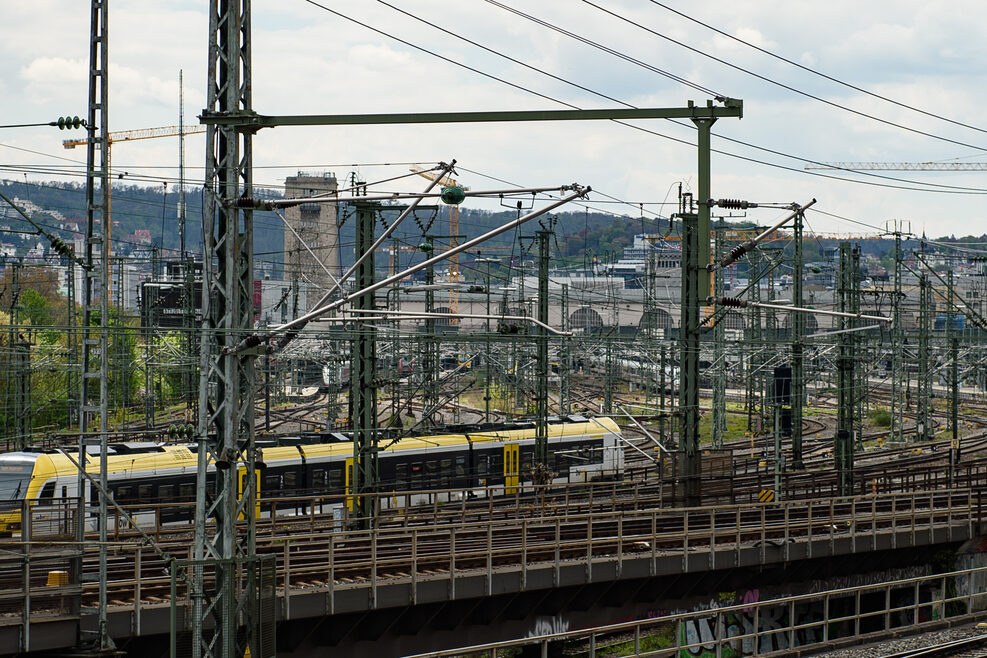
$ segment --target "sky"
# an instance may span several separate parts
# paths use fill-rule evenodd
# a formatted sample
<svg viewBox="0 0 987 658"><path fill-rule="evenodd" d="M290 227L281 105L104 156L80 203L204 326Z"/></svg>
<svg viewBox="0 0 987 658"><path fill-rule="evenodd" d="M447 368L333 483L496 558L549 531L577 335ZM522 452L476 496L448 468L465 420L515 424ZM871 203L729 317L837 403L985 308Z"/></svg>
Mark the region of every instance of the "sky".
<svg viewBox="0 0 987 658"><path fill-rule="evenodd" d="M897 219L914 233L933 237L987 234L983 211L987 172L873 172L865 174L803 170L814 161L987 162L987 51L987 29L982 0L777 2L764 0L598 0L484 1L387 0L254 0L252 11L253 109L262 114L470 111L621 107L680 107L721 95L744 100L744 118L722 118L713 127L712 196L778 204L819 200L806 218L812 231L875 234ZM574 182L594 187L592 208L650 218L673 212L678 186L696 193L695 131L687 124L648 120L632 122L642 130L605 121L534 123L282 128L262 130L254 139L255 183L275 188L296 171L331 171L344 180L352 172L371 182L408 173L408 164L458 160L458 181L474 190L561 185ZM208 28L207 3L201 0L109 0L110 132L178 124L180 69L184 73L185 124L194 124L205 103ZM87 112L89 5L77 0L6 1L0 31L0 125L27 123ZM0 129L0 178L32 182L53 179L52 169L79 172L86 152L62 149L61 140L77 135L45 127ZM178 139L167 138L120 144L113 150L113 174L130 183L157 185L177 178ZM187 181L202 185L204 136L186 137ZM427 182L415 176L375 186L378 190L420 190ZM768 208L748 211L747 218L769 225L785 213ZM756 50L732 36L825 75L831 80ZM470 201L470 206L490 207L496 203Z"/></svg>

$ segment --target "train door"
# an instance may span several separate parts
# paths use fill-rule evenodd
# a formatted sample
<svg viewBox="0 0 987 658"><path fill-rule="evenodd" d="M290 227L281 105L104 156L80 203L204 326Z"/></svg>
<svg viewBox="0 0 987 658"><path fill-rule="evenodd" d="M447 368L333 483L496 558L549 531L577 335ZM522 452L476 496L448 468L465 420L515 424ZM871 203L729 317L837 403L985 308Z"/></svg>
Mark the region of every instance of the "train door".
<svg viewBox="0 0 987 658"><path fill-rule="evenodd" d="M255 498L254 505L254 518L260 518L261 510L261 484L260 469L254 469L254 494ZM247 468L242 465L238 467L238 479L237 496L238 500L242 500L244 493L247 488ZM238 518L242 520L246 517L241 513Z"/></svg>
<svg viewBox="0 0 987 658"><path fill-rule="evenodd" d="M506 444L504 447L504 467L505 489L505 494L514 494L519 481L519 444Z"/></svg>
<svg viewBox="0 0 987 658"><path fill-rule="evenodd" d="M346 505L349 512L353 512L354 508L354 497L352 496L353 490L352 486L353 478L354 459L352 457L345 459L345 483Z"/></svg>

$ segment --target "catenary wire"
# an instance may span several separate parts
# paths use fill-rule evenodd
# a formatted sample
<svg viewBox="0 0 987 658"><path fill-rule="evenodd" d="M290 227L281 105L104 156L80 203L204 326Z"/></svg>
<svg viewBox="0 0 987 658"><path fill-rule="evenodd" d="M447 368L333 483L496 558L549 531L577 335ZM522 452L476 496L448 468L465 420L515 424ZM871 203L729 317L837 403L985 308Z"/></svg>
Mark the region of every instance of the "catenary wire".
<svg viewBox="0 0 987 658"><path fill-rule="evenodd" d="M821 97L772 79L691 46L675 39L608 9L600 6L589 0L582 0L582 2L622 21L698 54L763 81L819 102L883 124L904 130L927 137L984 152L985 147L975 145L907 126L863 112ZM486 0L492 3L496 0Z"/></svg>
<svg viewBox="0 0 987 658"><path fill-rule="evenodd" d="M955 125L983 133L987 133L985 129L940 115L876 93L804 65L730 34L683 12L677 10L657 0L649 0L650 2L684 18L730 39L790 65L848 88L908 110Z"/></svg>
<svg viewBox="0 0 987 658"><path fill-rule="evenodd" d="M740 160L802 174L858 184L911 191L922 191L949 194L976 195L987 194L987 188L972 188L919 181L914 181L868 172L857 172L872 178L912 183L910 184L928 186L929 189L863 180L851 179L815 171L809 171L712 148L713 152ZM457 66L543 98L574 109L582 109L575 105L502 79L417 45L384 31L351 18L311 0L303 0L306 2L403 44ZM812 164L824 164L816 161L748 143L714 133L718 137L744 146L801 162ZM636 130L692 147L691 142L620 120L611 121ZM495 4L494 0L486 0Z"/></svg>

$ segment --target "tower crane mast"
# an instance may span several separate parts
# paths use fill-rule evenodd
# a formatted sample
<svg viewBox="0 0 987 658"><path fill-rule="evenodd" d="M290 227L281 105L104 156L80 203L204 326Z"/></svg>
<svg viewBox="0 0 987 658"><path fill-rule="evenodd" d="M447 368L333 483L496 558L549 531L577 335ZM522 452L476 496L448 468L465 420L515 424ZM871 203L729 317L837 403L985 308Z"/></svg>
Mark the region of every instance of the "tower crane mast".
<svg viewBox="0 0 987 658"><path fill-rule="evenodd" d="M111 161L112 145L117 142L131 141L205 133L206 126L197 125L190 127L170 126L118 131L107 133L106 160L107 170L111 172L112 160ZM106 189L107 207L107 216L104 220L107 224L104 231L106 240L111 240L112 221L111 208L112 183ZM88 142L87 138L63 140L63 148L68 149L73 149L77 146L85 146ZM108 179L112 181L112 175Z"/></svg>

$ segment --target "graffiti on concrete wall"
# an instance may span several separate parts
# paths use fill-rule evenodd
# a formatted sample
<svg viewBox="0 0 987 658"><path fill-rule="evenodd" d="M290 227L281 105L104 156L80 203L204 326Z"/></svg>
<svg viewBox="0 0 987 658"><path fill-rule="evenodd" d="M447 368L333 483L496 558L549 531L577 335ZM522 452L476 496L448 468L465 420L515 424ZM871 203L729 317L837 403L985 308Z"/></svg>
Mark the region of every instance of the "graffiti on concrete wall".
<svg viewBox="0 0 987 658"><path fill-rule="evenodd" d="M529 630L527 637L533 637L563 633L570 631L570 621L560 614L554 616L541 616L537 617L531 630Z"/></svg>
<svg viewBox="0 0 987 658"><path fill-rule="evenodd" d="M796 607L795 626L811 625L792 632L787 630L790 626L790 606L762 607L756 611L753 607L744 610L706 616L688 620L682 626L682 644L694 645L680 651L680 658L712 658L716 656L716 638L727 640L720 653L724 658L776 651L783 651L794 646L801 646L819 641L822 634L822 603ZM755 623L760 634L757 638L751 636L755 630ZM759 650L755 653L755 640Z"/></svg>

